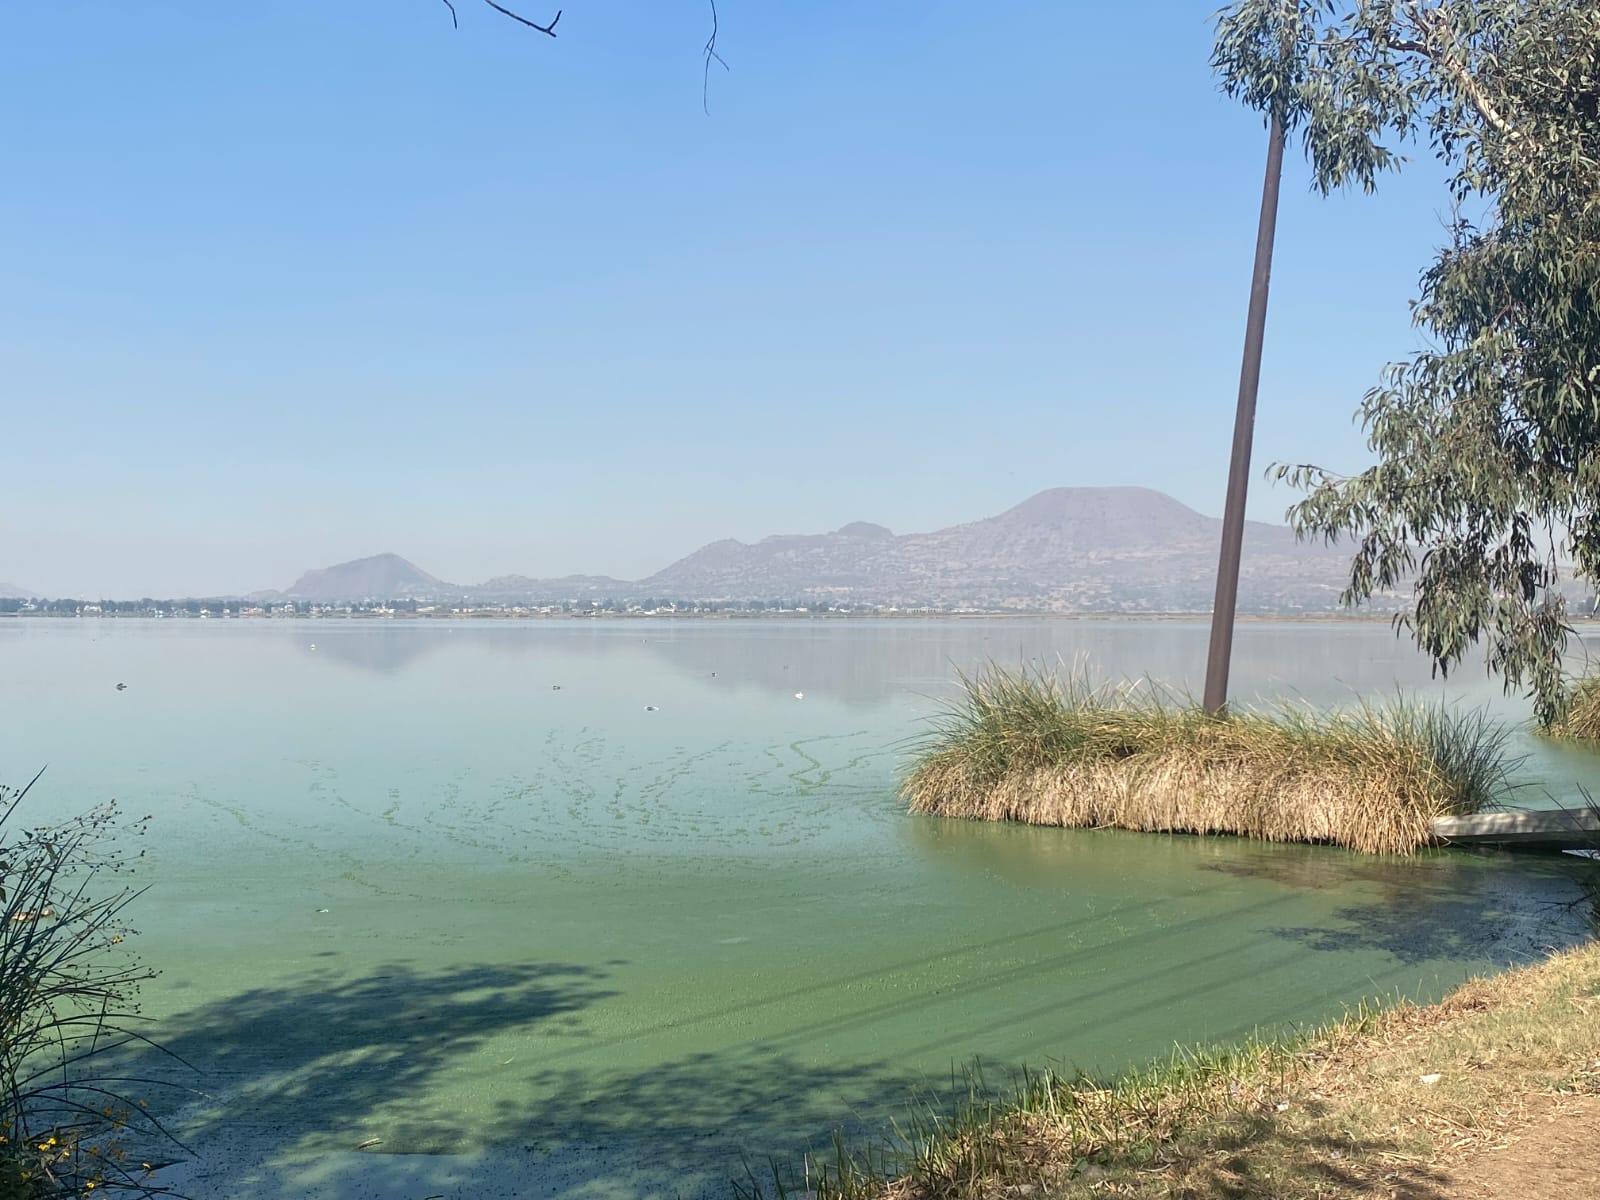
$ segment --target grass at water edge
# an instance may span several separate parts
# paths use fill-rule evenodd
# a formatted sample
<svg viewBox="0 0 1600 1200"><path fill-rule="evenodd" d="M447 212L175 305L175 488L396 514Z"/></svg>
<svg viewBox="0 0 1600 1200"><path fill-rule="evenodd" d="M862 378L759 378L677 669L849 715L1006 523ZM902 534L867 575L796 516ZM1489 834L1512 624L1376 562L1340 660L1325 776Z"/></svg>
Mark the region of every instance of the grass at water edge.
<svg viewBox="0 0 1600 1200"><path fill-rule="evenodd" d="M1405 1193L1406 1180L1418 1181L1505 1137L1531 1112L1600 1094L1600 945L1591 943L1524 968L1469 982L1435 1005L1363 1006L1338 1022L1298 1036L1177 1052L1168 1061L1107 1081L1045 1073L1027 1076L1007 1094L996 1095L974 1074L968 1096L955 1106L921 1103L894 1134L870 1146L839 1140L791 1171L778 1167L739 1190L748 1198L809 1197L813 1200L987 1200L992 1197L1134 1197L1140 1200L1316 1197L1327 1200Z"/></svg>

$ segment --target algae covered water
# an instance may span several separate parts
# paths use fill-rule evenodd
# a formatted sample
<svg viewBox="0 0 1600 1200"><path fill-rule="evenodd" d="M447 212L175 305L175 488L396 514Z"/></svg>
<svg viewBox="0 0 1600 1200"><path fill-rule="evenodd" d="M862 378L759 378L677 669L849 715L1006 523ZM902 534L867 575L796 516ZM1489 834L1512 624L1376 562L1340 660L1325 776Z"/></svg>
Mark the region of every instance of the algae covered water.
<svg viewBox="0 0 1600 1200"><path fill-rule="evenodd" d="M1584 935L1589 921L1567 862L1457 853L1385 861L1322 848L943 822L906 816L894 790L910 744L956 675L984 661L1083 661L1105 673L1197 687L1207 631L1201 622L814 619L789 621L265 622L6 621L0 624L4 778L19 782L47 763L32 817L117 797L128 812L153 814L134 915L141 956L162 973L144 992L151 1035L192 1066L145 1062L185 1089L159 1098L200 1157L181 1176L193 1196L615 1196L728 1194L728 1179L826 1142L833 1128L882 1129L917 1091L939 1090L975 1059L993 1083L1024 1062L1113 1070L1188 1043L1326 1019L1363 996L1433 996L1469 974L1524 960ZM1442 688L1407 644L1372 623L1256 623L1240 626L1234 695L1324 702ZM1520 739L1533 794L1568 795L1593 772L1588 756ZM1476 675L1451 694L1522 715Z"/></svg>

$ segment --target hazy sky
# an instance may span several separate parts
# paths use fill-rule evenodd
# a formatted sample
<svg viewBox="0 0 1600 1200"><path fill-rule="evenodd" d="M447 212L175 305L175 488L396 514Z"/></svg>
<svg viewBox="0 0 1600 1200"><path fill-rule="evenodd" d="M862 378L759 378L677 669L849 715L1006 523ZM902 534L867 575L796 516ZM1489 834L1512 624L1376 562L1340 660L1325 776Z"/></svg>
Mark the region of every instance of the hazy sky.
<svg viewBox="0 0 1600 1200"><path fill-rule="evenodd" d="M555 41L516 26L475 0L457 0L459 31L440 0L208 3L197 0L64 0L13 8L0 47L0 133L6 153L0 261L1 580L52 594L154 596L285 587L305 568L390 549L460 583L502 573L643 575L715 538L827 530L857 519L918 531L997 513L1046 486L1129 483L1157 487L1212 515L1221 510L1265 140L1259 119L1218 96L1207 66L1213 1L1148 3L724 0L708 117L701 109L701 48L711 24L704 0L569 1ZM1377 196L1313 197L1297 158L1287 174L1257 444L1252 516L1276 520L1292 496L1259 482L1259 467L1278 459L1358 468L1368 459L1351 414L1383 363L1416 347L1406 302L1442 230L1437 172L1426 154Z"/></svg>

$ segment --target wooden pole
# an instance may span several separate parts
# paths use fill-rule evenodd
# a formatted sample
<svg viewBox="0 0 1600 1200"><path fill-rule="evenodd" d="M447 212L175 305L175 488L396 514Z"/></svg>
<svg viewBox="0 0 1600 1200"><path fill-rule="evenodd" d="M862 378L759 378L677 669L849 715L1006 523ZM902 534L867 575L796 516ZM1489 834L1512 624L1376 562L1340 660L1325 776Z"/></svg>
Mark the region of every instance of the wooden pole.
<svg viewBox="0 0 1600 1200"><path fill-rule="evenodd" d="M1227 708L1228 686L1251 455L1284 150L1285 132L1281 106L1275 106L1271 117L1268 150L1241 373L1208 654L1203 704L1206 712L1220 717Z"/></svg>

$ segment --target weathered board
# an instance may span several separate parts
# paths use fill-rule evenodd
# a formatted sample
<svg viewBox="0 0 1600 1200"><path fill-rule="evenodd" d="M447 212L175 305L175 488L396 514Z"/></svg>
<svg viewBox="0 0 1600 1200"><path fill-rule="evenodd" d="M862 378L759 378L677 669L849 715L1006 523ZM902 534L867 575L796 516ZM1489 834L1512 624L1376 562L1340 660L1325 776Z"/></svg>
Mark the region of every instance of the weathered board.
<svg viewBox="0 0 1600 1200"><path fill-rule="evenodd" d="M1437 818L1432 823L1433 836L1442 842L1461 845L1490 844L1555 850L1600 847L1600 813L1587 809L1563 810L1547 810L1506 812Z"/></svg>

